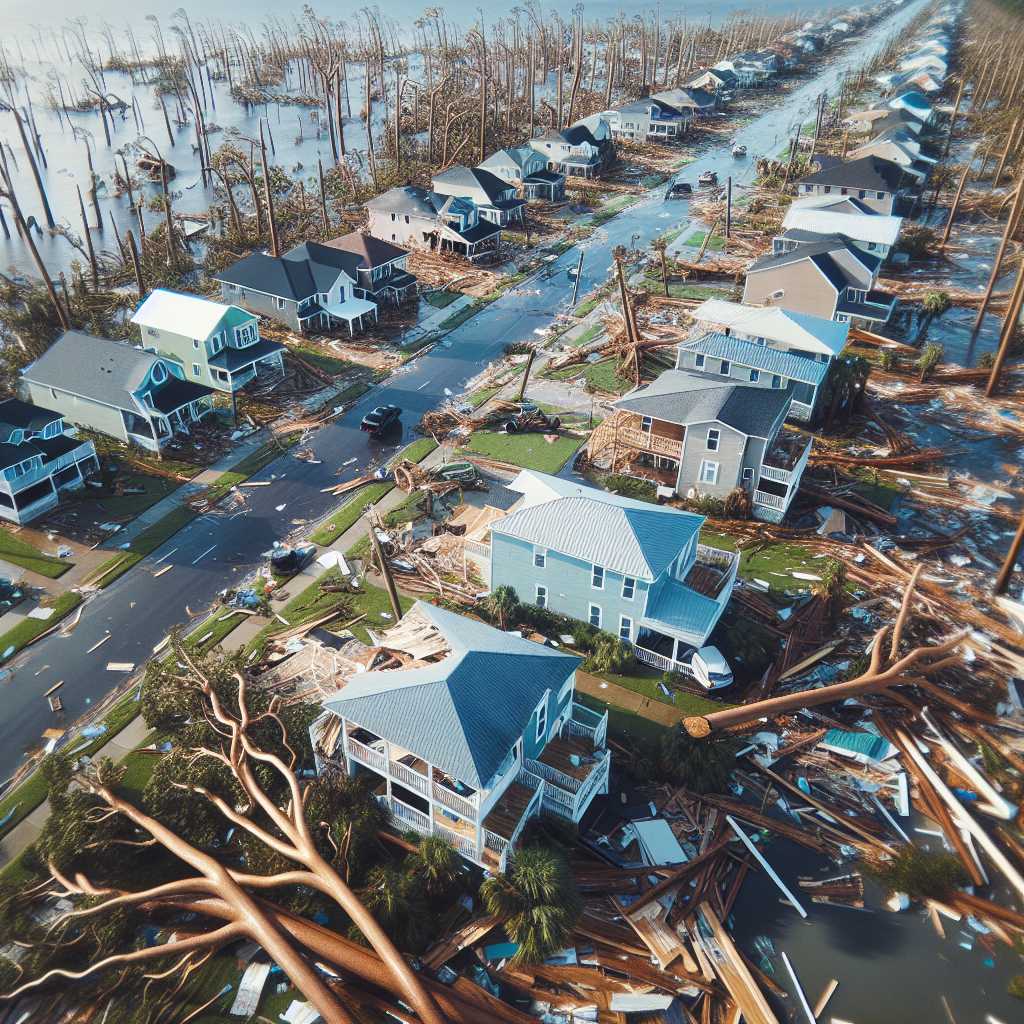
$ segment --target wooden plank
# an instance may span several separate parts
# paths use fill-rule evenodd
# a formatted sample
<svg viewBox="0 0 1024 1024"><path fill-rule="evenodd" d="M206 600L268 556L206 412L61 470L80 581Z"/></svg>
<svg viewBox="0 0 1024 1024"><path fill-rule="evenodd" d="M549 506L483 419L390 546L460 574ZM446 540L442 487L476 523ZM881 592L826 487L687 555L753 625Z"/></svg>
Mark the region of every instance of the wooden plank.
<svg viewBox="0 0 1024 1024"><path fill-rule="evenodd" d="M459 952L468 947L476 944L498 924L500 919L496 914L485 918L472 920L455 932L432 946L421 958L425 966L432 970L436 971Z"/></svg>

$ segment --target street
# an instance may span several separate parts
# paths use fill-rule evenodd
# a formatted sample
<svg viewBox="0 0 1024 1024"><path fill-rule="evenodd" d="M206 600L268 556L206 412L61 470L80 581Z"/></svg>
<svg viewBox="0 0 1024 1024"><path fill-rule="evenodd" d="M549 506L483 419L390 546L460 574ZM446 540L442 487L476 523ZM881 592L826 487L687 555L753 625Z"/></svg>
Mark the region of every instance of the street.
<svg viewBox="0 0 1024 1024"><path fill-rule="evenodd" d="M537 339L536 330L549 327L554 317L568 310L573 286L567 272L580 256L574 247L507 295L494 302L360 400L344 417L316 433L311 446L322 463L316 466L284 455L252 478L273 481L269 486L244 489L250 511L233 518L207 514L194 521L130 572L86 603L79 623L68 638L54 633L11 662L0 732L0 777L6 778L19 766L27 749L38 746L43 730L58 724L42 695L59 681L67 721L74 721L125 677L106 669L108 662L144 663L171 628L207 608L219 590L236 584L263 562L259 554L295 529L292 519L319 520L339 503L320 489L362 474L369 463L392 455L398 434L382 445L359 431L359 421L378 404L393 403L403 408L403 444L409 440L422 413L455 395L511 342ZM917 14L924 0L918 0L877 26L837 58L827 60L820 71L762 115L687 166L681 178L694 182L701 171L716 170L722 185L731 173L735 183L751 182L758 155L775 155L784 147L792 127L811 118L818 93L833 90L843 74L860 63ZM636 247L645 248L654 238L689 218L687 201L663 202L664 185L602 226L586 244L579 296L607 279L612 249L638 236ZM746 144L750 157L744 161L731 157L733 142ZM156 563L174 569L154 579ZM338 467L355 456L355 461L338 475ZM109 631L111 639L88 653Z"/></svg>

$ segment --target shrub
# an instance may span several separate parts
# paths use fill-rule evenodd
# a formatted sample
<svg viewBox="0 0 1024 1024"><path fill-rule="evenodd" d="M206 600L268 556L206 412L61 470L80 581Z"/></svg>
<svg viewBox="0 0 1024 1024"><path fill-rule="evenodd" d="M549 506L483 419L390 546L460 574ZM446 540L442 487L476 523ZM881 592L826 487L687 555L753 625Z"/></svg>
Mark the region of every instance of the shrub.
<svg viewBox="0 0 1024 1024"><path fill-rule="evenodd" d="M892 371L896 365L897 359L895 351L892 349L886 348L881 350L879 358L879 364L881 369L887 372Z"/></svg>
<svg viewBox="0 0 1024 1024"><path fill-rule="evenodd" d="M864 869L867 874L889 889L905 893L913 899L924 901L929 899L946 900L956 888L968 882L968 877L959 859L951 853L927 851L912 845L905 845L892 860L875 865L865 864Z"/></svg>
<svg viewBox="0 0 1024 1024"><path fill-rule="evenodd" d="M750 493L742 487L736 487L728 494L724 502L724 514L730 518L739 519L750 519L752 512L752 505Z"/></svg>
<svg viewBox="0 0 1024 1024"><path fill-rule="evenodd" d="M915 365L920 374L920 378L923 382L929 373L941 362L944 354L943 346L935 343L930 343L925 346L917 360Z"/></svg>
<svg viewBox="0 0 1024 1024"><path fill-rule="evenodd" d="M622 674L632 666L634 661L631 648L619 638L606 633L602 633L597 636L591 655L584 661L584 668L588 671L599 673Z"/></svg>
<svg viewBox="0 0 1024 1024"><path fill-rule="evenodd" d="M697 495L696 497L687 500L688 507L693 511L704 516L714 518L722 518L725 514L725 500L709 495Z"/></svg>

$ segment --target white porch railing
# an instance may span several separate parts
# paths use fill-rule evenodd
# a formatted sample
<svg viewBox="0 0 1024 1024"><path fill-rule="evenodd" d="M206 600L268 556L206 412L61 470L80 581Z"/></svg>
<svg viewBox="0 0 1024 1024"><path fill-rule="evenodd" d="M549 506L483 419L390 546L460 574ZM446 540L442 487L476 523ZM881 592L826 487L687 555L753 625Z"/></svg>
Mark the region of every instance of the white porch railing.
<svg viewBox="0 0 1024 1024"><path fill-rule="evenodd" d="M752 496L754 503L785 511L787 503L786 497L755 489Z"/></svg>
<svg viewBox="0 0 1024 1024"><path fill-rule="evenodd" d="M790 413L793 418L803 421L810 420L813 413L813 406L799 401L791 401Z"/></svg>
<svg viewBox="0 0 1024 1024"><path fill-rule="evenodd" d="M574 820L575 794L566 791L557 786L552 785L544 787L543 800L543 806L561 816Z"/></svg>
<svg viewBox="0 0 1024 1024"><path fill-rule="evenodd" d="M606 783L609 775L610 757L606 752L598 766L590 773L577 793L575 797L573 812L573 821L580 821L591 799Z"/></svg>
<svg viewBox="0 0 1024 1024"><path fill-rule="evenodd" d="M582 785L581 781L541 761L526 759L525 763L531 772L557 787L574 795Z"/></svg>
<svg viewBox="0 0 1024 1024"><path fill-rule="evenodd" d="M16 493L45 478L53 473L53 466L45 462L41 465L34 466L23 474L10 478L6 475L7 471L0 478L4 490L10 493Z"/></svg>
<svg viewBox="0 0 1024 1024"><path fill-rule="evenodd" d="M483 829L483 840L485 849L490 850L497 855L502 860L511 842L487 829Z"/></svg>
<svg viewBox="0 0 1024 1024"><path fill-rule="evenodd" d="M402 763L391 760L389 765L391 777L408 788L425 796L429 796L429 779Z"/></svg>
<svg viewBox="0 0 1024 1024"><path fill-rule="evenodd" d="M376 750L364 744L350 736L346 736L346 750L350 756L370 767L382 773L387 773L388 759L384 753Z"/></svg>
<svg viewBox="0 0 1024 1024"><path fill-rule="evenodd" d="M463 545L465 553L472 554L488 558L490 557L491 549L490 545L482 542L471 540L465 540Z"/></svg>
<svg viewBox="0 0 1024 1024"><path fill-rule="evenodd" d="M53 462L49 464L52 471L57 472L74 464L95 455L95 448L91 441L82 444L73 450L60 456Z"/></svg>
<svg viewBox="0 0 1024 1024"><path fill-rule="evenodd" d="M773 481L788 484L791 476L791 471L772 466L766 464L761 466L761 477Z"/></svg>
<svg viewBox="0 0 1024 1024"><path fill-rule="evenodd" d="M474 861L478 860L478 853L476 841L456 831L445 826L435 819L434 824L434 831L451 843L460 854Z"/></svg>
<svg viewBox="0 0 1024 1024"><path fill-rule="evenodd" d="M668 672L674 672L691 678L695 676L689 664L676 661L670 658L634 644L633 653L637 660L652 667Z"/></svg>
<svg viewBox="0 0 1024 1024"><path fill-rule="evenodd" d="M406 804L394 798L389 802L386 796L379 796L378 801L389 810L392 820L401 829L411 829L427 835L431 834L432 830L429 816Z"/></svg>
<svg viewBox="0 0 1024 1024"><path fill-rule="evenodd" d="M603 715L581 704L574 702L572 706L572 715L564 724L564 732L569 735L585 738L591 741L596 748L604 748L606 739L608 715L607 709ZM582 719L590 718L591 724Z"/></svg>
<svg viewBox="0 0 1024 1024"><path fill-rule="evenodd" d="M460 796L446 787L439 784L435 781L432 785L433 799L461 815L476 820L478 808L476 799L470 800Z"/></svg>

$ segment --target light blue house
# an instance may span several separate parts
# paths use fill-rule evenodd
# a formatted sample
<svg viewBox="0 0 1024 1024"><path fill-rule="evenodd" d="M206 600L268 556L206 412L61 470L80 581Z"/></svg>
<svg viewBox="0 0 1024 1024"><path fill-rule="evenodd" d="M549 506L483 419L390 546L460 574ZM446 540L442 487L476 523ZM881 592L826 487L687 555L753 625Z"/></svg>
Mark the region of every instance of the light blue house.
<svg viewBox="0 0 1024 1024"><path fill-rule="evenodd" d="M478 621L419 601L370 653L370 671L354 673L336 695L324 701L325 711L309 730L319 770L340 769L350 774L371 773L377 780L376 795L398 829L443 836L466 858L488 869L501 869L529 819L545 810L578 823L597 794L607 793L610 755L605 746L607 717L574 702L578 657L498 630ZM374 664L398 660L404 667L373 670Z"/></svg>
<svg viewBox="0 0 1024 1024"><path fill-rule="evenodd" d="M509 487L523 495L504 517L490 523L490 587L511 586L524 603L536 604L589 623L632 644L637 659L661 669L690 673L688 661L693 649L704 645L730 599L738 565L738 555L698 544L703 516L619 496L533 471L522 471Z"/></svg>

